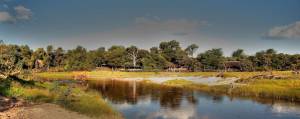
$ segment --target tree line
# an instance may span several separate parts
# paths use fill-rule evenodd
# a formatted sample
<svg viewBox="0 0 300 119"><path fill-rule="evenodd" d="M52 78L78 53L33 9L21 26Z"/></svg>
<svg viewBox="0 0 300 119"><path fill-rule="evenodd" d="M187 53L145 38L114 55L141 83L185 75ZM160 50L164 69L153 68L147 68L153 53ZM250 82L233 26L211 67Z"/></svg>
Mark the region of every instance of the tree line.
<svg viewBox="0 0 300 119"><path fill-rule="evenodd" d="M228 57L224 57L222 49L216 48L200 53L195 56L195 53L199 47L195 44L191 44L186 48L182 48L177 40L171 40L173 41L161 42L158 47L153 47L148 50L142 49L135 46L126 47L117 45L114 45L107 49L101 47L95 50L88 50L82 46L78 46L74 49L66 50L60 47L56 48L50 45L45 48L38 48L35 50L30 49L30 47L26 45L19 45L5 44L2 40L0 43L0 65L1 73L3 76L5 71L11 74L17 72L30 70L53 71L63 71L86 70L91 70L97 67L109 67L115 69L119 68L130 69L134 68L141 69L145 71L163 71L167 69L185 68L189 71L214 71L223 70L227 68L235 68L241 71L255 71L278 70L295 70L300 68L300 55L298 54L291 55L291 54L278 53L273 49L269 49L257 52L253 55L249 55L245 54L243 49L238 49L232 53L232 56Z"/></svg>

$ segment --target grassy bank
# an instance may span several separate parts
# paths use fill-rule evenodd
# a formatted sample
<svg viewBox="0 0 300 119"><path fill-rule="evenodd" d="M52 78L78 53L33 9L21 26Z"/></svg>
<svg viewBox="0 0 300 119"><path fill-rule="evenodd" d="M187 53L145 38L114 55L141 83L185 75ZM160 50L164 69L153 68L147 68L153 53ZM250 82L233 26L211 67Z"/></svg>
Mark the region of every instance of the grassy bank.
<svg viewBox="0 0 300 119"><path fill-rule="evenodd" d="M72 86L66 84L46 82L45 83L37 82L28 82L22 83L12 80L0 80L0 94L5 96L18 98L26 100L27 102L42 103L52 103L57 104L69 110L75 111L92 117L101 118L110 118L117 119L122 118L120 113L116 112L111 106L106 103L98 93L89 91L84 91L84 87Z"/></svg>
<svg viewBox="0 0 300 119"><path fill-rule="evenodd" d="M163 83L162 84L167 86L171 86L196 89L210 93L219 94L224 94L230 96L244 97L251 98L263 98L268 99L283 100L296 102L300 102L300 80L292 80L294 79L286 80L282 79L280 80L260 79L256 80L252 80L247 82L234 84L233 86L229 85L223 85L209 86L201 84L196 84L190 81L185 80L181 79L177 79L173 80L170 80Z"/></svg>
<svg viewBox="0 0 300 119"><path fill-rule="evenodd" d="M122 72L114 71L116 72L108 71L77 71L73 72L49 72L37 73L33 75L46 78L62 79L71 78L81 77L85 77L95 79L120 78L130 78L139 77L143 78L154 77L174 77L195 76L216 76L220 73L218 72ZM247 79L253 77L257 75L268 75L271 73L269 72L225 72L224 74L223 72L224 77L235 77L243 79ZM287 79L300 79L300 75L295 75L290 71L274 71L273 70L272 75L280 76L283 77Z"/></svg>
<svg viewBox="0 0 300 119"><path fill-rule="evenodd" d="M285 80L284 79L280 80L273 80L265 79L261 79L259 80L255 80L244 83L245 85L235 87L231 92L232 95L247 96L257 97L264 98L269 98L283 100L295 101L300 102L300 81L299 79L295 79Z"/></svg>

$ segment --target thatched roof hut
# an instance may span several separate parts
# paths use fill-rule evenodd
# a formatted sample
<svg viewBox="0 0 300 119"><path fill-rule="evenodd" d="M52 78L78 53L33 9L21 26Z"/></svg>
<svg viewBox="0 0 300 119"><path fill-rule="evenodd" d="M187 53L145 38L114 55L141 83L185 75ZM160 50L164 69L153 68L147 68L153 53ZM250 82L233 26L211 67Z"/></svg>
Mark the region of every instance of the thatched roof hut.
<svg viewBox="0 0 300 119"><path fill-rule="evenodd" d="M224 64L224 70L227 71L242 71L243 69L242 70L242 65L241 61L225 61Z"/></svg>

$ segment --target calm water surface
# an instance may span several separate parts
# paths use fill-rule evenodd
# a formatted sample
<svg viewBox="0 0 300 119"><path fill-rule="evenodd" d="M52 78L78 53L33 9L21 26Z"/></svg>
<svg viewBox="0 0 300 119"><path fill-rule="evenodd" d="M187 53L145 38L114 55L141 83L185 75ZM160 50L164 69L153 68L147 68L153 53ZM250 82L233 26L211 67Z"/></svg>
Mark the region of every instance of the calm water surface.
<svg viewBox="0 0 300 119"><path fill-rule="evenodd" d="M108 102L119 111L128 119L300 119L300 104L274 101L269 101L234 98L209 94L198 91L179 88L162 86L135 82L134 81L128 82L112 80L101 81L90 81L88 84L88 88L98 90Z"/></svg>

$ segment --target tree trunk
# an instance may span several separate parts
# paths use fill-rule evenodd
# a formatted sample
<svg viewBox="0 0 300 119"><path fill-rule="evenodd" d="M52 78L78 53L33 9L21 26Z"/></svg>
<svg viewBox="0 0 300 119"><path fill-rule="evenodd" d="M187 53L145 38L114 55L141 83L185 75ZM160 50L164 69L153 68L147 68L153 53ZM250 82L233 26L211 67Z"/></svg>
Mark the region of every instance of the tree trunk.
<svg viewBox="0 0 300 119"><path fill-rule="evenodd" d="M133 66L135 69L136 65L136 56L134 54L133 59Z"/></svg>

